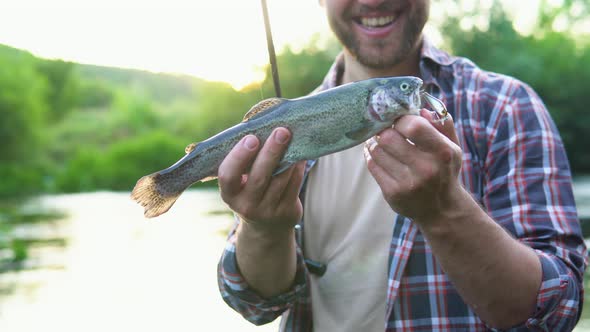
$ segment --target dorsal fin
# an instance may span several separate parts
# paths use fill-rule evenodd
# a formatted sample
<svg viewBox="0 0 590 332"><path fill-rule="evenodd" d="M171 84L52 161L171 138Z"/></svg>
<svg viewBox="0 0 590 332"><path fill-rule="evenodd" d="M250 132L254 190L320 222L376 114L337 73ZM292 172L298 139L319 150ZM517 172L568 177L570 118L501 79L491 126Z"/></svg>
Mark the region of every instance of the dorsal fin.
<svg viewBox="0 0 590 332"><path fill-rule="evenodd" d="M188 154L192 152L197 146L200 143L190 143L185 149L185 153Z"/></svg>
<svg viewBox="0 0 590 332"><path fill-rule="evenodd" d="M272 98L266 99L261 101L255 105L246 113L244 117L243 122L250 120L256 117L264 114L268 110L279 104L283 103L286 99L282 98L278 98L274 97L276 98Z"/></svg>

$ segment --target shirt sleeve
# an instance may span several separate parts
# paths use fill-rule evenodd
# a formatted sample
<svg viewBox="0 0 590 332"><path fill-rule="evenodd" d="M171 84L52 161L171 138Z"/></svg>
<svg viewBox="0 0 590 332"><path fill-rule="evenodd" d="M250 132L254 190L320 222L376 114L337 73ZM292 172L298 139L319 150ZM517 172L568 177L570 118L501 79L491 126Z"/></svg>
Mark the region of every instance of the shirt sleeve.
<svg viewBox="0 0 590 332"><path fill-rule="evenodd" d="M543 103L531 88L518 81L506 79L502 84L502 91L507 93L494 99L486 131L487 154L485 160L484 173L483 203L493 218L520 241L533 249L539 258L542 268L542 283L538 293L536 311L522 326L516 327L512 330L543 331L571 331L579 319L583 298L583 276L587 263L586 247L582 235L573 195L571 174L563 143L555 126Z"/></svg>
<svg viewBox="0 0 590 332"><path fill-rule="evenodd" d="M283 294L267 299L261 297L251 289L242 275L239 270L236 259L235 245L237 222L234 228L229 234L228 241L218 266L218 286L223 299L229 306L239 313L246 319L256 325L262 325L270 322L274 320L284 312L292 307L296 301L303 302L309 297L307 287L307 272L304 261L303 255L299 247L297 247L297 263L295 280L293 285L290 290Z"/></svg>

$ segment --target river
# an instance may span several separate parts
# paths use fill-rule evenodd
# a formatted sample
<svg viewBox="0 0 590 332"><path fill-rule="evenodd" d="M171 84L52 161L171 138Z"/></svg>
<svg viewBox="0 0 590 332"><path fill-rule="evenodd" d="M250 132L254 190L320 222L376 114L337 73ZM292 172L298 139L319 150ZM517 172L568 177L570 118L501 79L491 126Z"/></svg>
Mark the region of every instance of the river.
<svg viewBox="0 0 590 332"><path fill-rule="evenodd" d="M278 331L278 321L260 328L249 324L223 302L217 290L216 265L225 244L225 236L233 221L216 190L191 190L183 194L167 214L152 220L143 219L142 208L130 200L128 193L104 192L47 196L40 198L35 204L65 212L68 216L51 227L45 227L38 231L68 238L68 245L64 248L46 248L32 256L41 268L17 272L0 274L0 289L11 288L11 293L0 293L0 331L23 332L58 331L62 332L149 331ZM590 217L590 177L576 182L576 197L581 215ZM590 320L582 320L575 332L590 331Z"/></svg>
<svg viewBox="0 0 590 332"><path fill-rule="evenodd" d="M227 213L215 190L197 190L184 193L170 212L156 219L143 219L142 208L129 199L129 194L106 192L41 197L40 202L45 207L65 211L69 216L57 224L57 229L48 229L43 232L60 233L68 239L68 245L62 249L46 250L36 258L45 268L19 272L0 274L0 285L13 287L11 294L0 294L0 331L23 332L58 331L62 332L149 331L278 331L278 322L260 328L249 324L223 302L217 289L216 266L225 243L225 234L232 224L232 218Z"/></svg>

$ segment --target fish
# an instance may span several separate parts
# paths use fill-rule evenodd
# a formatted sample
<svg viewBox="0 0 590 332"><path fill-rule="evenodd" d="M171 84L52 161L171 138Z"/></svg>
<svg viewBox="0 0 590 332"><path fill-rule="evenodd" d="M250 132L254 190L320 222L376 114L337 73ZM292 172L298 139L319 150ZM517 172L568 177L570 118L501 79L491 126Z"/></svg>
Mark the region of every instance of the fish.
<svg viewBox="0 0 590 332"><path fill-rule="evenodd" d="M314 159L358 145L387 128L392 126L397 118L407 114L418 115L424 99L431 104L437 99L420 90L423 83L420 78L411 76L396 76L398 77L374 78L350 83L310 95L294 99L276 98L265 99L253 106L245 115L243 121L201 142L189 144L185 150L186 155L168 168L140 178L131 193L131 198L144 207L144 215L148 218L156 217L168 211L183 192L194 183L215 179L220 165L232 148L244 137L251 134L264 142L276 127L285 127L291 131L291 140L273 175L280 174L298 161Z"/></svg>

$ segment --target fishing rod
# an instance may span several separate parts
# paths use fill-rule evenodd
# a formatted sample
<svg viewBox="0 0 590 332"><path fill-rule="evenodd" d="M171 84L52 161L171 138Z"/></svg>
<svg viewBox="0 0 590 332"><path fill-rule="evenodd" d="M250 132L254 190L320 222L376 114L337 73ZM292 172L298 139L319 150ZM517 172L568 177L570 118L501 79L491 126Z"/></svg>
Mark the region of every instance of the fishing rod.
<svg viewBox="0 0 590 332"><path fill-rule="evenodd" d="M268 53L271 66L271 70L276 97L281 98L281 91L276 56L272 36L268 12L266 0L261 0L261 2L264 20L266 34ZM315 274L321 277L326 272L327 266L326 264L305 258L304 260L307 268L310 273ZM295 229L297 240L301 246L302 244L302 225L296 225Z"/></svg>
<svg viewBox="0 0 590 332"><path fill-rule="evenodd" d="M271 70L275 92L276 97L282 97L276 57L273 40L271 30L266 0L261 0L266 36L269 58L271 66Z"/></svg>

